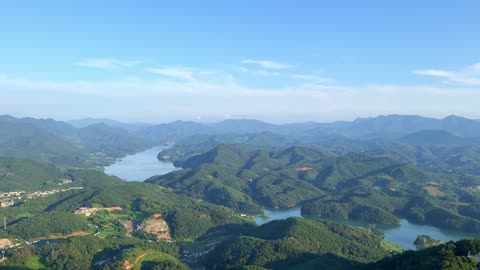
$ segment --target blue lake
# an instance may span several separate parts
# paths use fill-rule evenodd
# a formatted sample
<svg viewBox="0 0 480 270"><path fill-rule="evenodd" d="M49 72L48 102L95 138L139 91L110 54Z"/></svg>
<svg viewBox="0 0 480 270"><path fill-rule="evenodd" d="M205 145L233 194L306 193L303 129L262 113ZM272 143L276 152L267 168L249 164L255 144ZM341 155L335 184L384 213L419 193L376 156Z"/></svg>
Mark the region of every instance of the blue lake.
<svg viewBox="0 0 480 270"><path fill-rule="evenodd" d="M133 155L129 155L123 158L118 160L113 164L104 168L105 174L116 176L126 181L143 181L155 175L163 175L179 169L180 168L175 167L172 162L159 161L157 158L158 153L165 149L170 148L167 146L157 146L142 152L137 153Z"/></svg>
<svg viewBox="0 0 480 270"><path fill-rule="evenodd" d="M384 231L386 241L397 243L406 250L410 249L415 251L416 247L413 243L418 235L422 235L423 234L428 235L435 239L445 241L443 242L454 241L466 238L480 238L480 234L475 234L452 230L440 229L436 227L427 225L423 225L412 223L405 219L401 219L400 225L393 225L377 224L377 227ZM265 209L263 215L267 218L259 217L255 218L254 222L259 225L267 223L273 220L279 220L291 217L302 217L301 212L301 207L293 207L295 208L283 209ZM349 220L330 220L354 227L361 228L368 228L368 223Z"/></svg>

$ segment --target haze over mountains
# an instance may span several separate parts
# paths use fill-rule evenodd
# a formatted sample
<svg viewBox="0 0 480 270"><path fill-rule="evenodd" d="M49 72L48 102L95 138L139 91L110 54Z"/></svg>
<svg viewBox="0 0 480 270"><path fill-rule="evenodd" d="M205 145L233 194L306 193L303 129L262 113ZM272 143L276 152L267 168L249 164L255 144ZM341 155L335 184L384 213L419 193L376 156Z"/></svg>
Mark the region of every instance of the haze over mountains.
<svg viewBox="0 0 480 270"><path fill-rule="evenodd" d="M210 135L225 136L225 134L253 134L258 138L262 132L264 137L277 136L275 142L284 141L284 145L305 144L322 142L349 144L346 151L361 151L369 149L368 144L358 145L358 139L362 141L376 139L387 140L410 145L440 145L445 144L463 146L475 144L480 139L480 122L457 116L450 116L443 119L437 119L414 116L393 115L359 119L349 122L344 121L328 123L307 122L278 125L255 120L236 119L213 123L200 123L188 121L178 121L162 124L153 124L139 123L129 124L107 119L87 119L64 122L51 119L17 118L5 115L0 117L0 149L2 155L28 158L60 165L83 166L79 161L94 153L114 158L129 153L133 153L154 145L161 145L168 141L180 141L191 136L197 136L188 140L195 141L202 135ZM265 138L267 145L270 138Z"/></svg>
<svg viewBox="0 0 480 270"><path fill-rule="evenodd" d="M408 134L423 130L440 130L448 132L461 137L473 137L480 136L480 124L478 120L474 120L452 115L441 119L430 118L413 115L382 115L382 116L367 118L360 118L353 121L340 121L328 123L309 122L305 122L285 124L273 124L257 120L243 119L231 119L213 123L205 123L189 121L178 121L162 124L150 124L144 123L128 124L108 119L96 119L92 118L88 119L69 121L72 125L79 127L84 127L88 125L102 123L114 127L123 127L127 129L136 129L136 133L148 138L156 139L171 138L176 138L184 136L203 134L242 133L247 133L270 132L286 135L341 135L356 138L370 138L390 136L394 137Z"/></svg>
<svg viewBox="0 0 480 270"><path fill-rule="evenodd" d="M113 158L122 156L129 153L133 153L146 148L147 144L135 137L128 134L124 129L108 126L104 124L96 124L80 128L76 128L67 123L50 119L18 118L6 115L0 117L0 155L26 158L51 163L63 166L86 166L89 162L102 164L102 158Z"/></svg>
<svg viewBox="0 0 480 270"><path fill-rule="evenodd" d="M451 115L441 119L432 118L415 115L382 115L377 117L361 118L351 121L339 121L327 123L313 122L311 121L285 124L273 124L258 120L248 119L229 119L218 122L209 123L189 121L176 121L162 124L144 123L126 123L106 118L88 118L68 121L66 122L78 128L85 127L89 125L102 123L114 127L149 127L149 129L160 129L166 127L181 129L189 126L193 129L214 133L217 132L225 133L229 131L237 133L249 133L269 131L274 132L285 133L292 127L301 127L301 131L312 130L319 128L346 132L351 131L353 135L358 136L395 133L402 134L410 133L421 130L444 130L460 136L479 135L480 131L478 124L480 120L470 119L459 116ZM294 132L292 129L287 132Z"/></svg>

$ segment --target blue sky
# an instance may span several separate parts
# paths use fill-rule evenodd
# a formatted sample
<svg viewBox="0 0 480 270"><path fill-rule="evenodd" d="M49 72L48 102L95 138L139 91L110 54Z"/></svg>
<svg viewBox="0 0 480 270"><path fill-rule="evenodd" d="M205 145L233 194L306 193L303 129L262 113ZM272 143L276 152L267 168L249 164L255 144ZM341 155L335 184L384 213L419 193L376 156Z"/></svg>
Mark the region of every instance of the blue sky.
<svg viewBox="0 0 480 270"><path fill-rule="evenodd" d="M255 118L273 122L346 120L383 114L416 114L439 117L455 114L473 118L480 118L480 32L480 1L84 1L0 1L0 113L18 116L49 117L63 120L86 117L107 117L127 121L165 122L180 119L186 120L213 121L229 118Z"/></svg>

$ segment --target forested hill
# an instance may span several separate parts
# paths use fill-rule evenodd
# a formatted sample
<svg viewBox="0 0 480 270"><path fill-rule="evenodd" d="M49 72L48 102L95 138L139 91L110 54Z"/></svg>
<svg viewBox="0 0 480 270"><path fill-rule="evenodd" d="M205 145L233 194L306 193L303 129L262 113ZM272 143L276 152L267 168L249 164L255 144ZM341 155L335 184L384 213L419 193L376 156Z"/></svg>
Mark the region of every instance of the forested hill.
<svg viewBox="0 0 480 270"><path fill-rule="evenodd" d="M51 119L17 118L10 116L0 116L0 156L6 156L24 158L53 164L66 167L82 167L101 166L108 160L145 149L150 145L133 136L123 129L111 127L104 124L91 125L83 128L76 128L64 122L58 121Z"/></svg>
<svg viewBox="0 0 480 270"><path fill-rule="evenodd" d="M24 158L51 163L63 166L77 166L81 164L83 160L88 159L88 152L84 149L53 134L42 128L25 123L18 123L15 121L7 121L3 118L0 118L0 155Z"/></svg>
<svg viewBox="0 0 480 270"><path fill-rule="evenodd" d="M195 156L179 164L186 169L162 176L150 178L147 182L159 184L173 189L180 193L200 198L216 203L239 209L247 209L254 204L258 204L268 207L288 207L349 188L354 186L373 187L377 182L388 181L382 178L391 177L395 174L404 174L403 179L397 178L394 185L407 189L413 186L420 186L433 179L428 175L408 164L403 164L388 158L377 158L362 154L350 154L340 157L328 155L314 148L297 146L277 151L244 151L228 145L220 145L203 154Z"/></svg>
<svg viewBox="0 0 480 270"><path fill-rule="evenodd" d="M42 269L118 269L117 265L123 265L124 260L132 260L132 264L136 263L139 256L145 253L137 267L172 267L189 268L179 261L180 250L175 241L184 241L189 244L198 237L217 227L250 222L246 219L228 208L176 194L165 188L141 182L126 182L97 170L73 169L58 168L28 160L9 158L0 158L0 193L11 191L27 191L23 193L2 194L2 202L13 200L13 205L3 208L2 215L7 219L7 231L0 230L0 240L16 245L6 251L8 261L0 264L0 268L30 266L35 263ZM109 263L107 268L94 264L103 260ZM43 246L40 241L46 239L52 243ZM157 243L159 233L164 237ZM224 240L220 237L216 242Z"/></svg>
<svg viewBox="0 0 480 270"><path fill-rule="evenodd" d="M106 175L99 171L94 170L74 169L61 169L52 165L40 163L29 160L13 158L0 157L0 192L23 191L40 191L53 189L66 188L74 186L80 187L89 186L100 186L113 184L123 182L116 177Z"/></svg>
<svg viewBox="0 0 480 270"><path fill-rule="evenodd" d="M227 145L220 145L205 153L197 155L178 164L185 169L161 176L151 178L146 181L173 189L177 193L190 196L243 211L258 210L262 207L289 207L302 204L302 214L320 216L328 218L353 219L376 223L399 223L399 217L406 217L416 222L474 232L480 232L480 222L476 205L479 200L475 193L457 186L473 186L480 181L478 177L449 174L434 174L423 171L411 164L399 162L390 158L370 156L364 153L350 153L339 157L326 154L316 148L297 146L275 151L257 150L243 150Z"/></svg>
<svg viewBox="0 0 480 270"><path fill-rule="evenodd" d="M472 257L468 257L468 254L475 255L480 252L480 240L465 239L457 242L449 242L445 244L418 251L407 251L401 254L381 260L381 261L363 266L357 266L351 269L354 270L400 270L406 269L413 270L435 270L439 269L446 270L477 270L479 266L478 261Z"/></svg>
<svg viewBox="0 0 480 270"><path fill-rule="evenodd" d="M136 131L137 134L147 140L158 142L163 142L166 140L178 140L189 136L201 134L215 135L216 134L246 134L266 132L270 132L286 136L301 137L337 135L352 138L398 138L406 135L424 130L439 130L451 133L457 136L464 137L480 137L480 122L462 117L456 116L451 116L441 119L436 119L412 115L380 115L382 116L367 118L360 118L353 121L340 121L328 123L308 122L285 124L272 124L256 120L244 119L230 119L215 123L200 123L189 121L177 121L169 123L149 126Z"/></svg>
<svg viewBox="0 0 480 270"><path fill-rule="evenodd" d="M361 262L375 261L388 255L389 251L383 243L382 237L362 230L331 222L310 220L297 218L290 218L286 220L274 221L245 232L240 236L234 237L217 246L214 250L207 255L206 264L208 269L227 269L244 266L258 266L270 269L346 269Z"/></svg>

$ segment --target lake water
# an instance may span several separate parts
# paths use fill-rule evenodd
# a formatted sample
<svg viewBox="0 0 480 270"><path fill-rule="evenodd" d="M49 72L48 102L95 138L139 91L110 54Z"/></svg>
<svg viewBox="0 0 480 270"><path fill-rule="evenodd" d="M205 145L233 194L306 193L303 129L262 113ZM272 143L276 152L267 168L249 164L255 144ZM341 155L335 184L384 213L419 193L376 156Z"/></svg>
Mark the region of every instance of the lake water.
<svg viewBox="0 0 480 270"><path fill-rule="evenodd" d="M253 220L256 224L261 225L269 222L275 220L279 220L286 219L290 217L302 217L301 212L301 207L292 207L294 208L284 209L265 209L264 212L264 216L262 217L257 217Z"/></svg>
<svg viewBox="0 0 480 270"><path fill-rule="evenodd" d="M157 146L142 152L137 153L133 155L129 155L123 158L118 160L113 164L104 168L105 174L116 176L127 181L143 181L155 175L163 175L179 169L180 168L175 167L172 162L159 161L157 158L158 153L165 149L169 148L169 146Z"/></svg>
<svg viewBox="0 0 480 270"><path fill-rule="evenodd" d="M434 226L414 224L405 219L401 219L400 225L391 225L377 224L377 227L384 230L385 238L386 241L397 243L406 250L411 249L415 251L416 247L413 243L418 235L422 235L423 234L428 235L435 239L445 241L443 242L454 241L466 238L480 238L480 234L474 234L451 230L440 229ZM293 207L295 208L283 209L264 209L264 216L267 218L258 217L254 219L254 222L259 225L267 223L273 220L279 220L291 217L302 217L301 212L301 207ZM349 220L331 220L333 221L359 228L368 228L368 223Z"/></svg>
<svg viewBox="0 0 480 270"><path fill-rule="evenodd" d="M435 227L427 225L421 225L412 223L405 219L402 219L400 225L378 225L378 227L384 230L385 234L385 240L396 243L400 245L405 249L417 249L413 243L418 235L423 234L431 236L434 239L441 240L444 242L451 241L455 241L466 238L480 238L480 234L474 234L458 231L442 229Z"/></svg>

